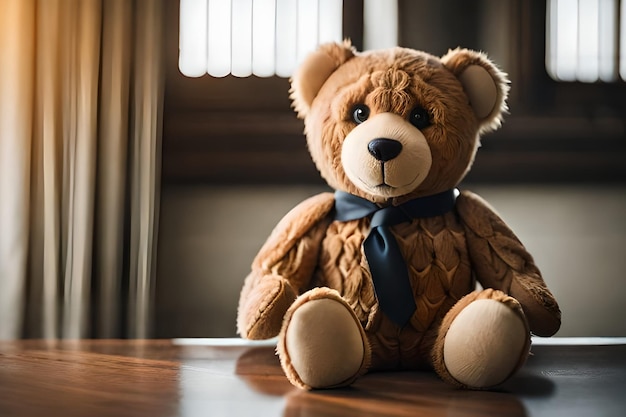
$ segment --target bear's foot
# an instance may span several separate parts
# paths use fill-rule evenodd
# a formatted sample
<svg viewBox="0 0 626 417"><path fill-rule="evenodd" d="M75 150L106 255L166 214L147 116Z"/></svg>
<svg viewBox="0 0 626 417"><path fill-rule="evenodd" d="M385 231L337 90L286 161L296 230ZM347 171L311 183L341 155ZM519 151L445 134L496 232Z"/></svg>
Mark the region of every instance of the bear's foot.
<svg viewBox="0 0 626 417"><path fill-rule="evenodd" d="M486 389L502 383L515 373L525 361L529 353L530 341L529 328L520 304L513 298L497 290L489 289L469 294L458 302L445 317L435 346L434 357L435 368L443 379L456 385L473 389Z"/></svg>
<svg viewBox="0 0 626 417"><path fill-rule="evenodd" d="M307 389L335 388L351 384L355 379L366 371L370 359L370 352L364 331L355 314L352 310L336 291L325 288L316 288L300 296L287 312L279 338L278 351L282 366L289 380L296 386Z"/></svg>

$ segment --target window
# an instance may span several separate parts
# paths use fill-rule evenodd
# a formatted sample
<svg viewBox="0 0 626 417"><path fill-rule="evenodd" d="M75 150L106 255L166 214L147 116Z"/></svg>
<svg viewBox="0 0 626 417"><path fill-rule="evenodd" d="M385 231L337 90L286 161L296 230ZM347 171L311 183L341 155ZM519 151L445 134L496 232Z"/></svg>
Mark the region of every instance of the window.
<svg viewBox="0 0 626 417"><path fill-rule="evenodd" d="M320 43L342 40L342 0L180 0L180 50L179 67L184 76L199 77L206 73L215 77L223 77L229 74L239 77L254 75L261 77L278 76L289 77L299 61Z"/></svg>
<svg viewBox="0 0 626 417"><path fill-rule="evenodd" d="M598 81L609 82L626 79L626 6L626 1L612 0L548 0L547 7L546 67L551 77L558 81L576 81L590 83Z"/></svg>
<svg viewBox="0 0 626 417"><path fill-rule="evenodd" d="M223 77L231 74L237 77L247 77L251 75L262 77L274 76L289 77L300 61L319 44L332 41L339 42L343 40L342 16L344 7L344 0L180 0L179 68L182 74L189 77L200 77L207 73L215 77ZM364 49L384 48L397 45L397 2L393 0L363 0L363 27Z"/></svg>

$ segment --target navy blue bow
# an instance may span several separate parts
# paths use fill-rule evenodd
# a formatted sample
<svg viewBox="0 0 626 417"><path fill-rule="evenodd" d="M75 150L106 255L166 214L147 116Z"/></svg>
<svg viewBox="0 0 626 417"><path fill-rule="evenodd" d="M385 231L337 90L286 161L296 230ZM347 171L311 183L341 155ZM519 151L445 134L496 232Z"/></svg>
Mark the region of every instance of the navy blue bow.
<svg viewBox="0 0 626 417"><path fill-rule="evenodd" d="M370 233L363 243L364 252L368 262L378 302L383 312L398 325L403 326L408 322L416 308L407 268L395 238L388 227L417 218L433 217L444 214L452 209L460 192L456 189L452 189L441 193L430 196L417 198L397 206L390 206L382 208L366 199L341 191L335 191L335 221L349 221L371 216Z"/></svg>

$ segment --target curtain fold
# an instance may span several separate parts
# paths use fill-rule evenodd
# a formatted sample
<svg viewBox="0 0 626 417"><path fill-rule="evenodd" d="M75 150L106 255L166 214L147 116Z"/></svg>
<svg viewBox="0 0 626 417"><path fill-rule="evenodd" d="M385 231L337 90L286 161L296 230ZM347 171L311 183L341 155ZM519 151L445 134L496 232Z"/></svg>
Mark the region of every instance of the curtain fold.
<svg viewBox="0 0 626 417"><path fill-rule="evenodd" d="M10 338L20 334L24 318L23 301L26 284L29 233L30 177L32 123L34 62L35 6L34 1L12 1L2 0L0 18L0 195L2 199L0 206L0 277L1 281L0 300L0 338Z"/></svg>
<svg viewBox="0 0 626 417"><path fill-rule="evenodd" d="M156 258L159 205L152 203L160 198L158 178L160 171L161 153L160 142L153 141L154 137L161 137L162 101L161 96L153 95L162 87L162 42L153 36L153 22L162 22L162 8L155 7L152 2L144 1L137 4L135 20L135 55L137 62L144 63L134 67L133 108L133 120L131 158L131 195L133 196L131 206L131 243L129 297L129 333L131 337L143 338L148 336L147 332L151 314L151 304L154 297L154 278L156 274Z"/></svg>
<svg viewBox="0 0 626 417"><path fill-rule="evenodd" d="M0 199L0 338L38 337L51 338L118 337L150 337L159 198L162 90L162 2L158 0L0 0Z"/></svg>

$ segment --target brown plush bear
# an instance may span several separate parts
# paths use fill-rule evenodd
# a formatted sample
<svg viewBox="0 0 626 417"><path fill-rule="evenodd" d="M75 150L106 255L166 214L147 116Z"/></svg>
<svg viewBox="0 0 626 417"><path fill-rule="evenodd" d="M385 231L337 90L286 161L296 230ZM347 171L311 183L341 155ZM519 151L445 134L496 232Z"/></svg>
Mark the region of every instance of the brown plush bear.
<svg viewBox="0 0 626 417"><path fill-rule="evenodd" d="M560 310L533 261L519 240L488 204L475 194L455 188L471 167L481 134L499 128L509 85L505 76L481 53L458 48L439 58L417 50L399 48L359 53L347 42L323 45L305 60L292 79L292 99L297 113L304 121L309 151L322 176L336 192L319 194L301 203L282 219L258 254L241 293L238 314L238 331L244 338L263 339L279 336L277 349L285 374L294 385L308 389L346 386L363 374L371 370L434 369L443 380L462 387L482 389L504 382L523 364L529 352L531 334L551 336L560 328ZM484 289L476 291L476 279Z"/></svg>

